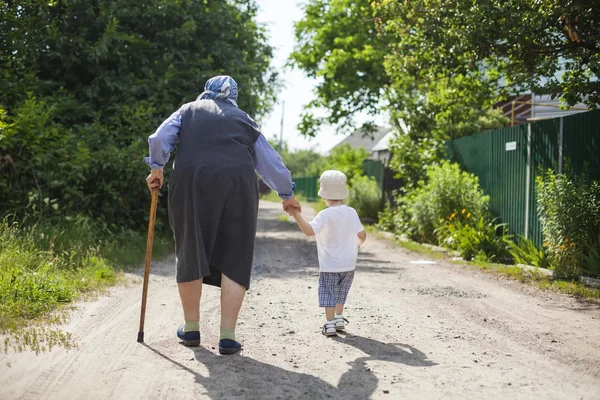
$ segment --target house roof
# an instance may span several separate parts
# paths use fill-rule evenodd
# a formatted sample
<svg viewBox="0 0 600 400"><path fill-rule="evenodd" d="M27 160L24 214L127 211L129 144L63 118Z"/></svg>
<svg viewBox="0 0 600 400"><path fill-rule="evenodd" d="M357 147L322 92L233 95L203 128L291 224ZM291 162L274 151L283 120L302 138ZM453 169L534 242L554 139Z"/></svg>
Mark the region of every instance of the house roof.
<svg viewBox="0 0 600 400"><path fill-rule="evenodd" d="M386 134L385 134L381 140L375 144L371 150L372 152L379 151L384 151L389 149L389 146L390 142L394 136L394 132L390 131Z"/></svg>
<svg viewBox="0 0 600 400"><path fill-rule="evenodd" d="M357 130L352 133L335 146L334 148L345 144L349 144L352 148L356 149L362 147L371 153L374 149L377 144L392 130L388 127L382 127L378 126L374 132L365 134L362 130Z"/></svg>

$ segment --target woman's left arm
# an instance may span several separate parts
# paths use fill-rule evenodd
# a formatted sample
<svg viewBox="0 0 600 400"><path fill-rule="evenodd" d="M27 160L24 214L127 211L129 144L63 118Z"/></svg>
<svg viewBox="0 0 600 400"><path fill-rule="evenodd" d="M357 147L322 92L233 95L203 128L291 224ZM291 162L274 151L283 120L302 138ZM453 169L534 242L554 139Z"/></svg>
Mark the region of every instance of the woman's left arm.
<svg viewBox="0 0 600 400"><path fill-rule="evenodd" d="M161 124L154 134L150 135L148 139L149 147L149 157L146 157L145 160L152 170L150 175L146 179L149 189L162 187L163 181L163 170L164 166L168 161L171 153L175 147L179 140L179 133L181 126L181 114L179 109Z"/></svg>
<svg viewBox="0 0 600 400"><path fill-rule="evenodd" d="M295 185L292 181L291 173L283 163L280 155L275 151L261 133L254 146L256 156L255 167L256 171L263 180L271 189L275 190L282 199L287 200L293 196Z"/></svg>

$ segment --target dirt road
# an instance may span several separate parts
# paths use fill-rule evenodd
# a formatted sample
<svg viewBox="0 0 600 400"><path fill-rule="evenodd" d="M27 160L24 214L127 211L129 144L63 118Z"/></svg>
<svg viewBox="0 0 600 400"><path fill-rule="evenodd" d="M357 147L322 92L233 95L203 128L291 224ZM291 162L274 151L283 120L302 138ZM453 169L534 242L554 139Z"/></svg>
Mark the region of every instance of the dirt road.
<svg viewBox="0 0 600 400"><path fill-rule="evenodd" d="M0 354L0 399L180 399L195 398L280 399L365 398L415 399L600 399L600 308L560 295L540 291L516 282L501 280L466 266L413 264L423 258L370 236L361 253L355 281L345 315L350 319L348 334L332 340L319 334L324 315L317 307L317 266L315 242L305 238L293 224L280 220L279 204L261 203L253 284L242 310L238 335L246 347L241 355L222 357L216 351L218 328L218 289L205 288L202 305L202 346L194 349L179 345L174 333L182 318L174 278L173 259L153 265L147 314L145 345L136 343L141 281L139 275L129 275L132 285L113 289L111 295L78 306L65 330L72 332L79 347L72 351L58 350L36 356L32 353Z"/></svg>

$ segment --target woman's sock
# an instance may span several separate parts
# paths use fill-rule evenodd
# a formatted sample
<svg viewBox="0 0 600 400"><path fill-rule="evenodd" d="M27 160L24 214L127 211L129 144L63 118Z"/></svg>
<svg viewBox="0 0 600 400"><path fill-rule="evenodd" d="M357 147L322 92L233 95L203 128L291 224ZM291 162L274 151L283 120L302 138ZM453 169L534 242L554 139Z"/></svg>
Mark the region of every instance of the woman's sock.
<svg viewBox="0 0 600 400"><path fill-rule="evenodd" d="M186 332L195 332L199 331L199 321L186 321L184 325L184 327L183 331Z"/></svg>
<svg viewBox="0 0 600 400"><path fill-rule="evenodd" d="M220 340L227 339L235 341L235 329L227 328L220 328Z"/></svg>

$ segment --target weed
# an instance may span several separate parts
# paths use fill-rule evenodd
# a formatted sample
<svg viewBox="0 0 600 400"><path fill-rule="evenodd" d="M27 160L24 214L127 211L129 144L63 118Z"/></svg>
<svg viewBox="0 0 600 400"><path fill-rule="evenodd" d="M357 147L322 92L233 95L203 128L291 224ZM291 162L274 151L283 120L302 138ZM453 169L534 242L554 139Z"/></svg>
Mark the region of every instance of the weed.
<svg viewBox="0 0 600 400"><path fill-rule="evenodd" d="M55 346L70 347L70 335L47 326L64 322L68 305L81 298L85 298L121 281L123 269L143 261L146 243L145 233L125 232L112 234L88 219L77 218L57 225L22 227L5 221L0 223L0 334L6 335L4 342L5 350L12 348L18 351L29 349L37 352L49 350ZM166 255L170 249L170 241L157 235L154 255L158 257Z"/></svg>
<svg viewBox="0 0 600 400"><path fill-rule="evenodd" d="M510 253L516 264L520 264L531 265L540 268L544 268L548 269L550 266L550 261L545 249L538 249L534 242L525 238L525 237L519 234L519 244L512 242L509 243L510 249Z"/></svg>

